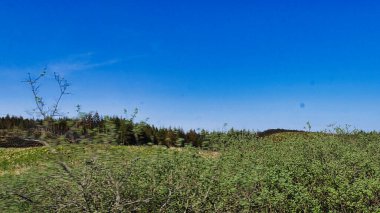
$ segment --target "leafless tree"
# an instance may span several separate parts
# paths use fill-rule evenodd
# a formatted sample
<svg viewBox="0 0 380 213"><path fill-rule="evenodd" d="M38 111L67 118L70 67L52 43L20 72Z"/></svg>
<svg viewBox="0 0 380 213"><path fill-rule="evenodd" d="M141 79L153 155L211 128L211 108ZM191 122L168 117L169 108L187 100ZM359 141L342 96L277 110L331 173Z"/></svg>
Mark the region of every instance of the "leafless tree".
<svg viewBox="0 0 380 213"><path fill-rule="evenodd" d="M59 89L59 96L51 106L47 106L46 102L40 94L40 88L41 84L40 82L47 74L47 68L43 68L45 69L36 77L32 77L31 73L28 73L28 75L27 79L22 82L28 83L32 92L36 106L36 108L32 111L39 116L41 116L45 119L48 118L52 118L62 116L62 115L59 110L59 105L64 95L68 95L69 94L68 89L70 87L70 83L66 82L68 81L62 77L57 73L54 73L54 78L58 85Z"/></svg>

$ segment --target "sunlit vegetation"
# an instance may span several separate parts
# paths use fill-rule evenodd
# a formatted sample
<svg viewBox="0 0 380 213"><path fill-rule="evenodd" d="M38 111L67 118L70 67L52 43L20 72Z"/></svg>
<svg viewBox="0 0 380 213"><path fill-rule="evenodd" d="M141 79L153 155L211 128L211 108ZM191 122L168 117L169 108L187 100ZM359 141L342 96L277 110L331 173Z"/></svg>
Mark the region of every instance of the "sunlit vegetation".
<svg viewBox="0 0 380 213"><path fill-rule="evenodd" d="M294 132L273 134L267 137L258 137L253 133L237 134L227 133L207 133L208 144L220 144L212 149L206 149L190 146L167 147L160 145L127 146L110 143L71 143L32 148L14 148L0 149L0 177L1 183L0 212L194 212L287 212L291 211L322 212L330 211L349 212L371 212L380 210L380 134L374 132L368 133L358 131L348 132L343 129L337 129L333 132L317 133Z"/></svg>
<svg viewBox="0 0 380 213"><path fill-rule="evenodd" d="M44 72L34 79L30 74L25 82L29 84L36 104L35 115L42 119L30 119L8 116L0 118L0 212L185 212L380 212L380 132L366 132L337 127L324 132L311 132L311 126L308 121L306 131L293 131L277 129L260 132L233 129L220 131L192 130L185 131L180 128L155 127L144 121L135 121L137 110L129 116L126 112L124 116L102 116L95 112L83 113L78 105L78 116L74 118L64 117L59 111L59 104L62 96L69 94L67 90L70 84L58 74L53 74L61 92L55 103L48 107L39 93L39 81L47 74Z"/></svg>
<svg viewBox="0 0 380 213"><path fill-rule="evenodd" d="M144 121L138 122L134 122L133 117L129 118L102 116L96 113L80 113L79 118L65 118L53 119L49 118L41 120L25 119L21 117L14 117L8 116L0 118L0 147L19 147L38 146L37 142L47 142L51 144L95 144L100 143L104 144L125 145L162 145L168 147L183 147L187 146L200 147L204 149L217 149L220 143L211 143L213 137L222 134L217 132L212 133L205 130L193 130L185 131L180 128L166 128L153 126ZM239 131L231 129L228 133L230 135L246 135L254 136L253 132L242 130Z"/></svg>

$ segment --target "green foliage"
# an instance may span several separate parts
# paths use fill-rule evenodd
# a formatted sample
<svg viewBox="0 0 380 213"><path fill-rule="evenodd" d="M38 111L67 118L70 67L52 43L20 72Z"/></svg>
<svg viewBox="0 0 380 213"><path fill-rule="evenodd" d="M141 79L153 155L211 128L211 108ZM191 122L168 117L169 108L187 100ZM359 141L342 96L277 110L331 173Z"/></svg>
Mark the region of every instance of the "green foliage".
<svg viewBox="0 0 380 213"><path fill-rule="evenodd" d="M186 132L179 128L158 128L144 121L136 122L137 108L130 116L125 109L125 117L100 116L97 112L84 113L77 105L78 118L65 118L59 111L59 105L63 96L68 95L69 83L55 72L54 78L58 85L59 95L55 102L49 108L39 92L40 82L46 75L45 69L39 76L33 77L29 74L25 82L30 86L36 106L34 114L44 119L29 119L8 116L0 118L0 147L25 143L42 141L51 146L21 149L0 149L0 212L263 212L380 212L380 134L375 132L366 133L361 131L351 130L349 126L342 127L330 126L334 129L319 133L312 133L310 121L305 128L308 132L290 132L277 134L285 130L271 130L259 133L242 130L227 129L225 124L222 132L209 132L205 130L190 130Z"/></svg>
<svg viewBox="0 0 380 213"><path fill-rule="evenodd" d="M368 133L356 131L336 134L318 133L281 133L262 138L256 138L244 132L232 132L204 134L209 142L208 151L190 147L173 148L167 149L160 146L141 147L131 146L97 145L65 145L55 147L56 153L52 153L46 148L21 149L2 149L0 160L1 177L0 211L5 212L183 212L353 212L380 212L380 135L374 132ZM213 151L211 147L219 141L218 151ZM65 166L56 162L66 162ZM17 175L16 170L21 170Z"/></svg>
<svg viewBox="0 0 380 213"><path fill-rule="evenodd" d="M158 128L144 121L136 122L134 121L137 111L128 118L105 116L101 116L96 112L85 113L80 111L80 106L78 106L78 114L77 118L69 118L65 117L59 118L54 118L48 117L42 120L25 119L21 117L12 117L8 116L0 118L0 147L2 146L1 139L6 139L7 134L17 131L17 137L39 140L52 144L62 144L66 143L77 144L100 144L98 143L125 145L163 145L169 147L181 147L188 145L210 149L217 149L219 142L212 144L210 139L216 135L221 134L216 132L208 132L204 130L198 132L194 130L185 131L179 128ZM237 131L231 130L231 135L237 135L245 131ZM254 132L245 132L246 135L255 136Z"/></svg>

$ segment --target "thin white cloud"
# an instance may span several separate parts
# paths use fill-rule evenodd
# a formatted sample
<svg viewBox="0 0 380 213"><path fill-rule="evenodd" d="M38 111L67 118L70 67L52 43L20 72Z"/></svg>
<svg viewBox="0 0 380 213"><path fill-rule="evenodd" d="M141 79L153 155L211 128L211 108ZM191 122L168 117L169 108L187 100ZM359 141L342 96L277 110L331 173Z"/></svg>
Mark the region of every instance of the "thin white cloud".
<svg viewBox="0 0 380 213"><path fill-rule="evenodd" d="M0 78L20 78L21 75L25 75L27 73L37 74L43 70L46 65L46 67L48 72L51 73L55 72L63 75L67 75L74 72L90 70L95 68L107 66L121 62L117 59L108 60L97 62L92 62L91 57L95 54L92 52L85 53L77 54L70 55L64 59L56 60L44 64L40 62L38 65L34 65L26 67L13 66L11 67L0 67Z"/></svg>
<svg viewBox="0 0 380 213"><path fill-rule="evenodd" d="M119 60L113 59L115 60L110 60L97 63L93 63L86 61L63 61L59 62L51 63L47 65L47 68L49 72L53 72L60 73L60 74L67 75L71 73L80 71L84 71L100 67L111 65L119 62Z"/></svg>
<svg viewBox="0 0 380 213"><path fill-rule="evenodd" d="M122 57L124 58L106 60L95 62L94 57L96 54L93 52L86 52L80 53L72 54L58 60L53 60L49 62L39 62L33 65L27 66L20 66L2 67L0 64L0 78L13 79L19 79L24 76L28 73L37 74L43 71L46 66L48 72L51 73L55 72L64 75L68 75L75 72L88 71L96 68L109 66L118 63L122 61L129 61L141 58L145 58L150 56L147 54L139 54Z"/></svg>

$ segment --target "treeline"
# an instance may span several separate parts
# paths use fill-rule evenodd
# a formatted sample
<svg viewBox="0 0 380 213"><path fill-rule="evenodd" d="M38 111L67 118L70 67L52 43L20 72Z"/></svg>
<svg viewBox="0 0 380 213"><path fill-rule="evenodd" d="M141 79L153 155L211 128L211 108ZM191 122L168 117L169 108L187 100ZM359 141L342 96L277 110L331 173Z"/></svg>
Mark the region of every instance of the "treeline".
<svg viewBox="0 0 380 213"><path fill-rule="evenodd" d="M24 117L19 117L6 115L5 117L0 117L0 129L5 130L9 129L18 128L25 130L28 129L35 128L37 123L39 122L38 120L28 119L22 118Z"/></svg>
<svg viewBox="0 0 380 213"><path fill-rule="evenodd" d="M30 138L72 143L112 143L122 145L163 145L169 147L179 147L190 146L206 148L215 148L221 136L255 136L255 133L247 130L237 130L231 129L227 132L211 132L204 130L190 130L186 131L181 128L171 128L157 127L146 122L134 122L133 120L115 116L102 116L97 113L86 113L77 118L69 118L47 119L43 120L39 119L29 119L21 117L10 116L0 117L0 130L5 131L11 131L16 130L25 132L25 136Z"/></svg>

